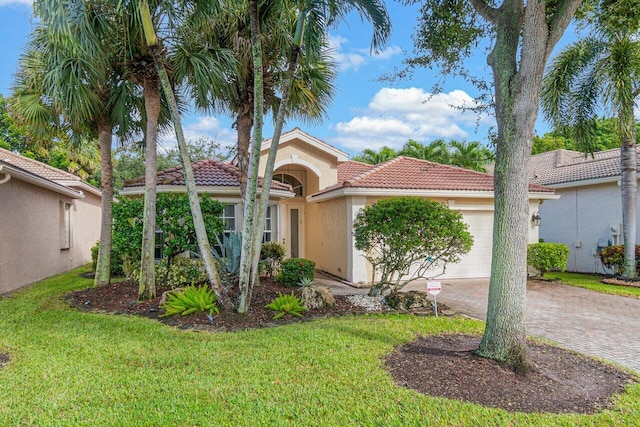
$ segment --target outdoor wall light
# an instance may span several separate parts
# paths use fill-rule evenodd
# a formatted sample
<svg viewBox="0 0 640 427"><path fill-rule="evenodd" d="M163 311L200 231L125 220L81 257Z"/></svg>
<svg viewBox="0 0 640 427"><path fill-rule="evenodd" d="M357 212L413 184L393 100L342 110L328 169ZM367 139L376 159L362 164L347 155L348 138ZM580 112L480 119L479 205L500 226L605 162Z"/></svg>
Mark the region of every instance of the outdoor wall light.
<svg viewBox="0 0 640 427"><path fill-rule="evenodd" d="M531 219L533 226L540 226L541 222L541 218L538 211L536 210L533 214Z"/></svg>

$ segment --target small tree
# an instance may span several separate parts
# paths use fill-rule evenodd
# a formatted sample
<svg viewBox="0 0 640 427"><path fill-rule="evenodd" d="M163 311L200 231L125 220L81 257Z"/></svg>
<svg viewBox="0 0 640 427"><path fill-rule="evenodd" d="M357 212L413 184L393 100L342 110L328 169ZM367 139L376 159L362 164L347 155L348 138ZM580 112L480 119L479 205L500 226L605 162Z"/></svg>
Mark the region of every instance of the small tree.
<svg viewBox="0 0 640 427"><path fill-rule="evenodd" d="M432 278L444 274L447 263L458 262L461 255L468 253L473 243L473 239L462 219L462 215L440 203L419 198L407 197L400 197L381 200L361 210L354 223L354 234L356 248L365 252L365 258L372 264L374 285L371 290L370 295L378 295L387 290L398 291L411 281L420 278ZM439 274L427 274L441 267ZM376 272L380 272L380 279L376 282Z"/></svg>
<svg viewBox="0 0 640 427"><path fill-rule="evenodd" d="M553 268L561 271L565 271L570 252L567 245L559 243L546 243L541 242L528 245L527 260L529 264L538 270L541 278L543 277L545 272L551 271Z"/></svg>

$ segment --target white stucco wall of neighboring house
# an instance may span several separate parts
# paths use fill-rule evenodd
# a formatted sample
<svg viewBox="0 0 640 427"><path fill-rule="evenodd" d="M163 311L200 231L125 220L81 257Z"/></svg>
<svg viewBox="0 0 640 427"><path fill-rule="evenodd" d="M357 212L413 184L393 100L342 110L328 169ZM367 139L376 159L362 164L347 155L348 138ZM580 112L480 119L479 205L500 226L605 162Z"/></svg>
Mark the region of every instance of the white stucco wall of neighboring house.
<svg viewBox="0 0 640 427"><path fill-rule="evenodd" d="M99 238L100 222L100 197L89 193L83 198L75 198L13 178L0 185L0 262L0 293L5 293L50 276L64 272L91 261L90 249ZM67 237L71 239L66 243L64 230L67 225L71 225ZM67 214L70 222L64 222ZM67 207L65 214L65 203Z"/></svg>
<svg viewBox="0 0 640 427"><path fill-rule="evenodd" d="M618 181L614 179L609 182L589 185L554 186L557 194L561 196L559 200L545 202L540 208L541 223L540 230L540 238L547 242L565 243L570 248L570 255L567 267L567 271L606 273L611 272L603 268L597 255L599 240L601 245L609 240L612 244L622 244L622 210L621 193ZM640 237L640 229L637 230L636 242ZM640 225L640 211L637 218Z"/></svg>

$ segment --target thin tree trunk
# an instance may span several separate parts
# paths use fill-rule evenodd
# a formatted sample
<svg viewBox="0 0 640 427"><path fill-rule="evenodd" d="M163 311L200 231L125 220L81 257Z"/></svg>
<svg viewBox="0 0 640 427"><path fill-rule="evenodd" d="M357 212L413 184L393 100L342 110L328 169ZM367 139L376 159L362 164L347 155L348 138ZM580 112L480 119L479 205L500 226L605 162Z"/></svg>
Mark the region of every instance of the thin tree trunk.
<svg viewBox="0 0 640 427"><path fill-rule="evenodd" d="M624 253L624 275L627 277L637 277L635 249L636 243L636 217L637 195L637 156L636 152L634 122L627 127L631 130L632 135L623 135L621 147L621 188L622 210Z"/></svg>
<svg viewBox="0 0 640 427"><path fill-rule="evenodd" d="M152 51L155 64L164 94L167 100L182 160L184 177L199 248L209 282L216 296L218 303L226 309L232 309L232 304L223 287L210 246L203 218L187 144L185 139L175 96L165 69L161 49L157 46L152 46Z"/></svg>
<svg viewBox="0 0 640 427"><path fill-rule="evenodd" d="M249 147L253 122L252 118L250 114L242 113L244 111L244 107L240 107L238 110L238 117L236 121L237 137L237 153L239 173L240 173L239 182L241 194L241 199L246 203L246 186L248 173L249 153Z"/></svg>
<svg viewBox="0 0 640 427"><path fill-rule="evenodd" d="M148 300L156 297L155 276L155 241L156 219L156 188L157 166L157 136L161 97L158 80L146 78L143 84L143 92L147 121L146 133L145 162L146 166L144 203L143 235L139 282L139 300Z"/></svg>
<svg viewBox="0 0 640 427"><path fill-rule="evenodd" d="M253 61L254 61L254 129L252 148L249 159L246 198L244 209L244 219L242 235L241 263L239 277L239 294L237 307L238 313L247 313L250 307L251 291L251 266L253 257L254 227L259 162L262 139L263 113L263 106L264 100L263 85L262 48L260 40L260 34L258 8L257 0L250 0L249 4Z"/></svg>
<svg viewBox="0 0 640 427"><path fill-rule="evenodd" d="M102 193L101 206L101 222L100 241L94 286L101 286L109 284L110 280L112 242L112 211L113 189L113 174L111 154L112 136L112 127L105 122L101 122L98 126L99 142L101 154L101 189Z"/></svg>

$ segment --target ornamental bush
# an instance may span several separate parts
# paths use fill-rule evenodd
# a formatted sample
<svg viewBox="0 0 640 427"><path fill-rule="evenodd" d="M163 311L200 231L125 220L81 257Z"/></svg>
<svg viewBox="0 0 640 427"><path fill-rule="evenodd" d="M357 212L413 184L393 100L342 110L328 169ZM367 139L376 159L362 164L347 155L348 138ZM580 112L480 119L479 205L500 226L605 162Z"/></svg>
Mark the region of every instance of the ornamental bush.
<svg viewBox="0 0 640 427"><path fill-rule="evenodd" d="M442 203L415 197L399 197L383 199L362 209L358 214L354 223L355 247L365 253L365 257L373 267L373 275L374 285L369 295L376 295L388 290L397 291L414 279L434 277L445 272L446 264L458 262L463 254L468 253L472 246L473 239L460 212L450 209Z"/></svg>
<svg viewBox="0 0 640 427"><path fill-rule="evenodd" d="M553 270L565 271L570 252L567 245L559 243L549 243L541 242L539 243L529 244L527 254L527 263L539 271L540 277L543 277L546 272Z"/></svg>
<svg viewBox="0 0 640 427"><path fill-rule="evenodd" d="M281 264L281 270L276 280L285 286L296 286L304 278L314 278L315 274L315 262L304 258L291 258L283 261Z"/></svg>
<svg viewBox="0 0 640 427"><path fill-rule="evenodd" d="M624 274L624 245L615 245L602 248L599 254L600 259L603 265L608 268L614 270L615 274L620 275ZM636 271L640 273L640 252L640 245L636 245L635 250L635 255L637 263L636 266Z"/></svg>
<svg viewBox="0 0 640 427"><path fill-rule="evenodd" d="M285 245L281 243L273 241L274 242L267 242L262 245L260 255L260 264L267 276L272 277L274 273L278 270L283 259L286 253Z"/></svg>

